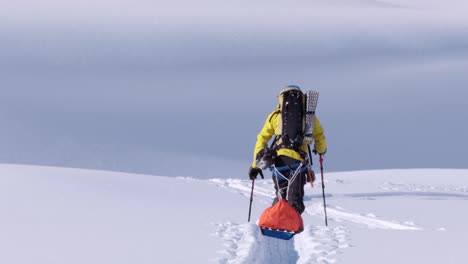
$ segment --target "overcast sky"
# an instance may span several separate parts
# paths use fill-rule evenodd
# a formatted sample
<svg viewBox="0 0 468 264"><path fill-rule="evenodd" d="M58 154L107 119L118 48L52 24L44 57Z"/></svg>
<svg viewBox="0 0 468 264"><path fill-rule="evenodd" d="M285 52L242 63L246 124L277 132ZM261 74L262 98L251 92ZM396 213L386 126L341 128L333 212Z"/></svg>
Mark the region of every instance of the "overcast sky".
<svg viewBox="0 0 468 264"><path fill-rule="evenodd" d="M268 114L276 106L277 95L284 85L297 84L305 90L314 89L320 92L318 112L329 140L328 169L339 170L426 167L448 167L465 168L467 126L464 121L468 115L465 105L468 62L468 16L462 16L463 1L453 1L441 7L438 1L366 1L298 1L286 4L281 1L247 1L221 5L219 1L156 3L152 1L40 1L19 1L2 3L0 33L0 93L0 120L4 127L0 132L0 162L11 162L109 169L165 175L189 175L199 177L242 177L249 165L256 136Z"/></svg>

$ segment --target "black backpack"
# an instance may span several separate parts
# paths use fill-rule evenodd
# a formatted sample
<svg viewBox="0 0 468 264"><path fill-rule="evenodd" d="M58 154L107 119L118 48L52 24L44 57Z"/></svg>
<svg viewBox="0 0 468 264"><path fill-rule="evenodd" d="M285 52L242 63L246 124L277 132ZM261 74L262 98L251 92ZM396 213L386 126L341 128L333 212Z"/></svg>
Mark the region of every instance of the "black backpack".
<svg viewBox="0 0 468 264"><path fill-rule="evenodd" d="M306 96L300 89L288 89L281 93L279 98L280 102L278 111L281 113L281 118L279 125L280 136L276 141L276 148L287 148L297 150L304 144L305 118L306 108Z"/></svg>

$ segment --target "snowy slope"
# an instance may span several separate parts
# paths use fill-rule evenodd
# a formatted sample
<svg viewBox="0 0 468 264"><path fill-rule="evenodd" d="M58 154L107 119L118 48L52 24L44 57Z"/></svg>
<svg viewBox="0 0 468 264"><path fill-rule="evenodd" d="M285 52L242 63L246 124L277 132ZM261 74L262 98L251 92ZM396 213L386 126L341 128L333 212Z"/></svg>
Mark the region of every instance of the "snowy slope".
<svg viewBox="0 0 468 264"><path fill-rule="evenodd" d="M464 244L468 235L466 205L468 197L468 170L403 170L363 171L326 174L329 227L324 226L320 189L307 187L306 194L305 231L289 242L262 237L253 223L246 223L251 182L246 180L229 179L198 180L187 178L172 178L87 170L2 164L0 168L0 242L0 263L210 263L463 263L466 256ZM271 180L256 181L252 216L255 220L269 204L273 196Z"/></svg>

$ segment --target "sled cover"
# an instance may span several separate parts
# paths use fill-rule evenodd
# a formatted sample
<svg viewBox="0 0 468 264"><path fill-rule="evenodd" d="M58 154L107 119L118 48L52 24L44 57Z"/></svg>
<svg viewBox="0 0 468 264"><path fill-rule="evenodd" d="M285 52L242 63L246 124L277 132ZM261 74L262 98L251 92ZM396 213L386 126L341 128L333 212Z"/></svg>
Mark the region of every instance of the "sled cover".
<svg viewBox="0 0 468 264"><path fill-rule="evenodd" d="M294 235L303 231L303 221L300 215L285 199L281 199L281 200L271 207L268 208L264 211L259 220L258 225L261 229L263 235L274 237L287 240L291 239Z"/></svg>

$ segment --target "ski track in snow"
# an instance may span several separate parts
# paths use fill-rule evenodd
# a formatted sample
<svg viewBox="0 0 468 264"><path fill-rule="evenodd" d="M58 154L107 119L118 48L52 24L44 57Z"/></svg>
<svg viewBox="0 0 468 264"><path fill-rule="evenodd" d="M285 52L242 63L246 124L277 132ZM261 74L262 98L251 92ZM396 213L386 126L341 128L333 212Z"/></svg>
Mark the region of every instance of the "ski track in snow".
<svg viewBox="0 0 468 264"><path fill-rule="evenodd" d="M384 229L407 230L420 230L421 228L415 226L375 217L373 214L369 213L365 214L349 212L338 206L334 206L329 200L327 203L327 211L329 219L339 222L347 222L373 229ZM251 190L250 181L245 181L237 179L229 179L225 180L215 179L211 181L216 183L219 187L229 189L235 192L249 197ZM269 204L274 197L274 191L272 183L265 181L257 182L254 189L254 193L257 199L264 203ZM312 202L308 201L306 196L304 200L306 207L305 213L314 216L324 217L323 206L320 202ZM355 195L351 194L343 196L350 197L360 198L360 194ZM374 196L383 195L386 193L375 193ZM321 183L316 183L317 187Z"/></svg>
<svg viewBox="0 0 468 264"><path fill-rule="evenodd" d="M245 196L250 197L251 189L251 182L238 179L212 179L210 181L218 185L219 187L227 189L234 192ZM262 197L266 197L272 199L275 197L274 188L273 190L273 185L266 181L261 182L255 181L254 192L256 196L259 195Z"/></svg>
<svg viewBox="0 0 468 264"><path fill-rule="evenodd" d="M358 214L344 211L338 207L331 206L327 202L327 212L328 218L337 222L341 222L345 221L360 225L363 225L371 229L383 229L406 230L420 230L420 228L418 227L386 220L376 218L373 214L363 215ZM324 212L323 205L319 203L315 203L305 209L307 214L314 215L319 215L324 216Z"/></svg>
<svg viewBox="0 0 468 264"><path fill-rule="evenodd" d="M230 222L222 224L216 224L217 228L216 234L224 240L225 250L221 253L225 256L217 260L219 264L235 263L269 263L273 264L290 263L297 263L298 257L297 253L294 248L294 240L287 241L262 236L258 227L254 224L236 224Z"/></svg>
<svg viewBox="0 0 468 264"><path fill-rule="evenodd" d="M268 237L261 235L259 228L254 224L237 224L229 222L228 223L216 224L216 235L220 237L224 242L224 249L222 253L223 257L217 260L221 264L234 263L268 263L277 264L288 263L314 263L327 264L336 262L336 257L342 249L349 247L348 240L348 232L345 226L340 226L332 228L321 226L306 226L303 232L295 236L292 240L286 241ZM221 188L249 197L251 190L251 182L234 179L230 179L224 180L217 179L211 180ZM254 193L257 201L264 203L269 204L274 197L274 192L272 184L266 180L255 184ZM313 212L314 215L321 213Z"/></svg>
<svg viewBox="0 0 468 264"><path fill-rule="evenodd" d="M386 192L382 193L376 193L372 196L382 196L382 194L389 194L393 193L397 194L419 196L426 196L436 198L438 197L441 198L447 197L452 198L461 198L468 199L468 186L464 185L438 187L418 184L411 184L396 182L385 182L377 188Z"/></svg>
<svg viewBox="0 0 468 264"><path fill-rule="evenodd" d="M258 227L252 223L238 224L229 222L216 225L216 235L224 241L223 257L217 259L218 263L226 264L231 263L298 263L302 264L313 263L327 264L337 262L337 257L343 249L350 247L350 232L347 226L352 225L372 229L415 230L422 230L411 222L400 223L396 221L379 218L370 212L366 214L351 212L333 204L333 200L327 202L327 211L329 220L339 225L335 227L316 226L306 225L304 231L288 241L262 236ZM336 195L332 197L342 197L357 198L371 196L375 197L393 195L409 195L413 192L422 196L442 196L444 193L433 193L441 190L429 186L416 186L405 184L386 183L378 189L392 192L353 194ZM251 182L238 179L214 179L210 181L219 187L244 196L250 197L251 187ZM275 195L272 182L268 181L257 181L255 184L254 193L256 201L265 204L270 204ZM305 197L306 214L323 218L324 214L322 202L312 202ZM445 191L467 192L466 186L458 186ZM320 187L320 181L315 185ZM397 191L401 193L392 193Z"/></svg>
<svg viewBox="0 0 468 264"><path fill-rule="evenodd" d="M238 263L244 263L261 264L265 263L274 264L280 264L297 263L302 264L315 263L325 264L337 262L336 257L340 252L340 250L350 246L347 241L349 240L345 226L339 226L334 228L306 226L304 231L289 241L262 236L258 227L254 224L237 224L228 222L221 224L216 224L216 235L220 237L224 242L225 249L220 253L224 256L217 259L217 263L223 264Z"/></svg>
<svg viewBox="0 0 468 264"><path fill-rule="evenodd" d="M332 228L321 226L323 227L306 226L304 232L294 237L295 244L295 248L299 256L297 263L301 264L314 263L322 263L320 264L334 263L338 260L335 260L341 249L350 247L348 233L346 227L342 226Z"/></svg>

